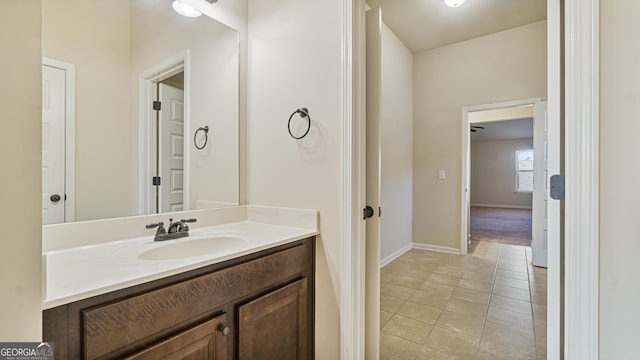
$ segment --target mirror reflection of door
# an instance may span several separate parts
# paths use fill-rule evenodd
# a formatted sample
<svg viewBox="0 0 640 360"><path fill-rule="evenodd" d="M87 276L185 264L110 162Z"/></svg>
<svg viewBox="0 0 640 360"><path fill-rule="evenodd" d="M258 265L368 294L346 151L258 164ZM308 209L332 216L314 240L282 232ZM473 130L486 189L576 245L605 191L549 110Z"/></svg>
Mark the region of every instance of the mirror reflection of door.
<svg viewBox="0 0 640 360"><path fill-rule="evenodd" d="M155 160L152 164L155 168L153 172L160 179L155 187L156 213L182 211L184 207L184 92L184 73L181 72L158 83L156 87L156 101L160 102L160 109L157 113L155 131Z"/></svg>

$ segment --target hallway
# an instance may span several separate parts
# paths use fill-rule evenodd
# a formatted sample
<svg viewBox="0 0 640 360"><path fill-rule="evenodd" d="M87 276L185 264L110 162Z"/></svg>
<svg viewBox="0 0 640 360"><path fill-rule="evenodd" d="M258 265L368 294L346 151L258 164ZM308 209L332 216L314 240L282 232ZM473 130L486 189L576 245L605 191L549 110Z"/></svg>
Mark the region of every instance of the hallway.
<svg viewBox="0 0 640 360"><path fill-rule="evenodd" d="M466 256L453 255L421 250L411 250L381 269L381 359L546 359L546 269L530 266L531 248L523 246L473 241Z"/></svg>

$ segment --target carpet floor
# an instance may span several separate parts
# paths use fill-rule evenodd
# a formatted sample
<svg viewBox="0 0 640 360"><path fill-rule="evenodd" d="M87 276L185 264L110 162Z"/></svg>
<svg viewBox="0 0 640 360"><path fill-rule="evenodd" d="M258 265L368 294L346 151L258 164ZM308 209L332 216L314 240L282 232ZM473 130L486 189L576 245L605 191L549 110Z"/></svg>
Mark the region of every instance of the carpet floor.
<svg viewBox="0 0 640 360"><path fill-rule="evenodd" d="M479 207L475 207L471 206L471 240L484 241L527 246L531 246L532 232L532 215L531 210L525 209L514 209Z"/></svg>

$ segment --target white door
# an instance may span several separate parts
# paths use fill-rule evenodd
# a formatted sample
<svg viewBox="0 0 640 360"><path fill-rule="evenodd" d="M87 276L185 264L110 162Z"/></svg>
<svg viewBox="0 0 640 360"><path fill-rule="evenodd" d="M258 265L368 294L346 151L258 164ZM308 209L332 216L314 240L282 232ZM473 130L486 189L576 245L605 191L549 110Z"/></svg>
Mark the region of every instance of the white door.
<svg viewBox="0 0 640 360"><path fill-rule="evenodd" d="M381 62L382 58L381 47L382 21L380 8L375 8L368 11L366 15L366 143L366 203L374 210L374 215L367 219L366 230L366 245L365 322L365 359L379 359L380 267L380 224L379 211L381 192L381 147L379 125L380 127L381 103Z"/></svg>
<svg viewBox="0 0 640 360"><path fill-rule="evenodd" d="M42 70L42 175L42 224L65 223L65 99L66 90L65 85L65 70L43 65Z"/></svg>
<svg viewBox="0 0 640 360"><path fill-rule="evenodd" d="M547 148L547 102L536 102L534 108L534 185L532 207L532 259L533 265L547 268L548 218L548 209L547 162L548 153Z"/></svg>
<svg viewBox="0 0 640 360"><path fill-rule="evenodd" d="M159 172L161 177L160 196L159 203L161 212L169 212L182 211L184 207L184 94L183 90L163 84L159 84L159 98L161 102L159 137L160 141L159 158Z"/></svg>

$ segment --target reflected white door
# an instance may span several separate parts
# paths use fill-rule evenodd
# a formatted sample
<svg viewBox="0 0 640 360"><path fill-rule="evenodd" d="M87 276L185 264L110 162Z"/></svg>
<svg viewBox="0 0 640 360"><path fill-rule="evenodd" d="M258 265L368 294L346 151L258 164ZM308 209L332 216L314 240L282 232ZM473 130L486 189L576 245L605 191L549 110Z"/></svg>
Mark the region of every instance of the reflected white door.
<svg viewBox="0 0 640 360"><path fill-rule="evenodd" d="M534 182L532 218L532 261L534 266L547 267L548 219L548 212L547 165L548 149L547 140L547 102L536 102L534 108Z"/></svg>
<svg viewBox="0 0 640 360"><path fill-rule="evenodd" d="M159 137L160 141L159 158L159 172L161 175L161 181L159 205L160 212L169 212L182 211L184 208L184 91L164 84L159 84L159 96L162 104L160 114L160 118Z"/></svg>
<svg viewBox="0 0 640 360"><path fill-rule="evenodd" d="M65 97L66 90L65 85L66 80L65 70L43 65L42 70L42 175L42 224L64 223L65 219Z"/></svg>

